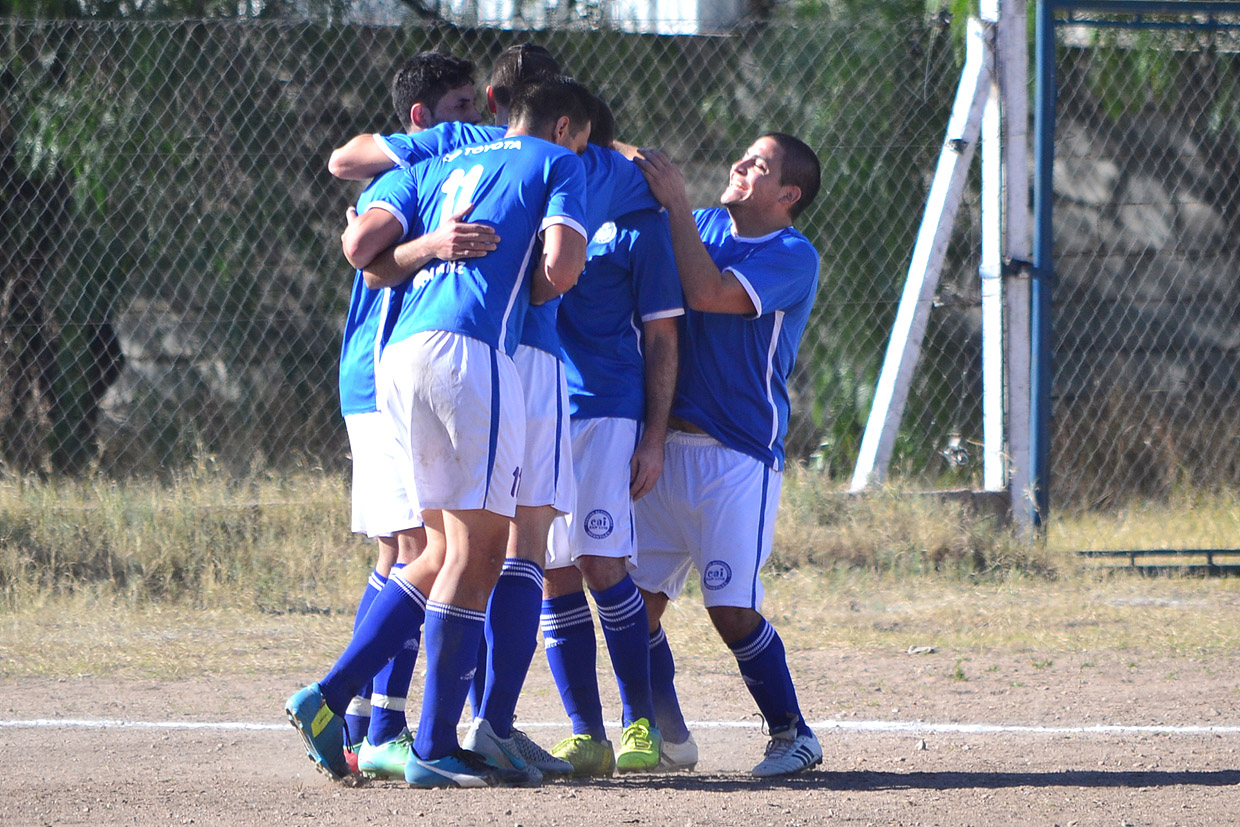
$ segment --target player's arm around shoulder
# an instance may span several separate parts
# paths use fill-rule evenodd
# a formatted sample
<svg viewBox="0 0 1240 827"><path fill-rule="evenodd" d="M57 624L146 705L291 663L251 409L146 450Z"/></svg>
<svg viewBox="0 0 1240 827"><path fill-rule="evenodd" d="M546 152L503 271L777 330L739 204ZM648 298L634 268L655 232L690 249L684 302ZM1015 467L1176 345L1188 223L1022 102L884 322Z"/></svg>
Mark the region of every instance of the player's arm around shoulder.
<svg viewBox="0 0 1240 827"><path fill-rule="evenodd" d="M333 150L328 160L328 171L332 176L345 180L363 180L374 177L396 166L396 161L386 152L386 146L379 135L367 133L353 137L344 145Z"/></svg>
<svg viewBox="0 0 1240 827"><path fill-rule="evenodd" d="M379 253L393 246L406 233L407 225L395 211L373 206L359 215L354 208L350 207L347 213L347 225L341 237L342 250L349 263L358 270L364 270Z"/></svg>
<svg viewBox="0 0 1240 827"><path fill-rule="evenodd" d="M756 311L751 296L742 283L731 272L717 268L701 238L689 199L683 174L671 160L656 150L642 149L634 160L645 176L653 195L667 210L677 268L687 304L691 309L702 312L753 315Z"/></svg>

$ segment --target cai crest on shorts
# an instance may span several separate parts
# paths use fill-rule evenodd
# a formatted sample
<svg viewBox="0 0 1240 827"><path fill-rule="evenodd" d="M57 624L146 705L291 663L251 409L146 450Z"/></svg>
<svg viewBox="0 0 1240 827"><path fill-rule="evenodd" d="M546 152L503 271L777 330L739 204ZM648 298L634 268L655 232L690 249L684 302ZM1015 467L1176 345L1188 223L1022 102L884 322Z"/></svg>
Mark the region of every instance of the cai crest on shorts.
<svg viewBox="0 0 1240 827"><path fill-rule="evenodd" d="M701 574L701 580L703 587L709 590L718 590L727 586L732 581L732 568L726 561L716 559L708 562Z"/></svg>
<svg viewBox="0 0 1240 827"><path fill-rule="evenodd" d="M584 517L583 528L588 536L597 540L605 539L611 535L615 527L615 521L613 517L608 511L601 509L594 509Z"/></svg>

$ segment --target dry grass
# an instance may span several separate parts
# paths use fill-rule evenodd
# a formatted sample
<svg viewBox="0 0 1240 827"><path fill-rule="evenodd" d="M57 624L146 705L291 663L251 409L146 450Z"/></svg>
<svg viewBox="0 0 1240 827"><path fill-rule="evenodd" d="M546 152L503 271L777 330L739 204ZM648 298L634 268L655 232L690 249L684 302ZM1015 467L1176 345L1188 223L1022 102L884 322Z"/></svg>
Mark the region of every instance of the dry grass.
<svg viewBox="0 0 1240 827"><path fill-rule="evenodd" d="M106 674L148 676L277 674L302 670L307 662L330 663L350 631L353 609L371 563L369 543L350 536L344 480L308 470L305 474L234 481L197 473L164 486L111 482L0 484L0 676ZM986 518L967 515L954 505L884 493L859 500L842 496L813 474L797 471L787 477L765 609L790 647L898 651L923 644L954 652L1009 651L1113 653L1125 657L1192 657L1231 652L1240 634L1240 579L1149 578L1090 569L1070 553L1077 548L1170 541L1209 529L1228 535L1240 509L1236 494L1140 504L1107 513L1059 518L1050 543L1029 546ZM719 647L693 592L671 608L666 625L687 654Z"/></svg>

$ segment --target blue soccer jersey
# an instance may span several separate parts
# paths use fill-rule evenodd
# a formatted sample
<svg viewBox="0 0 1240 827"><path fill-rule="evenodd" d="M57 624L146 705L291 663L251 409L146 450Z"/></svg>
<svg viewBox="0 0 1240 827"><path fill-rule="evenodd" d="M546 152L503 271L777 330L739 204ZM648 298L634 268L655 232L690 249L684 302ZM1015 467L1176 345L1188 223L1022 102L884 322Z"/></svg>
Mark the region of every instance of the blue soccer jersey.
<svg viewBox="0 0 1240 827"><path fill-rule="evenodd" d="M385 327L399 306L399 301L390 289L372 290L365 285L360 271L356 271L345 325L340 362L339 387L342 414L347 415L376 411L375 371ZM361 194L355 206L359 214L374 208L384 209L396 216L405 231L403 240L408 237L409 223L394 202L404 190L405 172L393 170L375 179Z"/></svg>
<svg viewBox="0 0 1240 827"><path fill-rule="evenodd" d="M586 222L587 237L591 237L607 221L639 209L659 209L660 205L651 195L647 182L637 166L618 152L589 143L582 157L587 181ZM505 133L504 127L478 125L459 122L447 122L419 133L375 136L379 146L397 165L408 167L463 146L491 141ZM560 353L556 319L559 302L558 298L539 306L530 307L521 329L521 343L556 355Z"/></svg>
<svg viewBox="0 0 1240 827"><path fill-rule="evenodd" d="M540 232L553 224L564 224L585 235L585 175L580 159L572 151L532 136L511 136L452 151L443 156L414 166L405 175L405 192L400 202L418 236L436 229L443 220L473 203L467 220L493 225L500 239L497 249L481 258L430 262L403 285L402 309L393 327L388 341L399 341L422 331L439 330L459 333L482 341L509 354L514 352L520 336L520 324L529 305L528 276Z"/></svg>
<svg viewBox="0 0 1240 827"><path fill-rule="evenodd" d="M784 438L787 430L789 403L787 383L818 287L819 254L805 236L792 227L756 239L735 236L731 219L723 208L694 211L698 230L714 264L722 271L730 271L744 286L757 310L754 316L686 311L680 355L680 374L672 414L696 425L728 447L751 456L778 471L784 466Z"/></svg>
<svg viewBox="0 0 1240 827"><path fill-rule="evenodd" d="M653 198L643 174L635 164L616 151L589 144L582 157L585 168L588 192L586 228L591 237L604 222L640 209L660 209L660 204ZM377 143L396 165L408 168L426 160L444 155L457 148L493 141L506 133L505 127L480 125L461 122L446 122L418 133L375 136Z"/></svg>
<svg viewBox="0 0 1240 827"><path fill-rule="evenodd" d="M677 276L667 213L647 209L629 213L602 225L590 240L587 265L576 286L564 296L559 312L558 328L570 394L571 414L574 418L618 417L643 421L645 414L644 362L641 344L642 322L684 315L683 296Z"/></svg>

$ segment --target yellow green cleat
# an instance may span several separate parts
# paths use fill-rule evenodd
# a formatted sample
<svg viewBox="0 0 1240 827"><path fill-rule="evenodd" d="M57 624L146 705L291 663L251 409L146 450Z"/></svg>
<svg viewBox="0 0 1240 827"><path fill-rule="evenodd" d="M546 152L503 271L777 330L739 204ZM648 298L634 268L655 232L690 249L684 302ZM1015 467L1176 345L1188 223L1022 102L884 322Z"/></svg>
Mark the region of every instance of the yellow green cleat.
<svg viewBox="0 0 1240 827"><path fill-rule="evenodd" d="M604 739L598 739L588 735L574 735L561 741L550 750L552 755L567 762L573 766L573 777L610 777L616 768L616 759L611 742Z"/></svg>
<svg viewBox="0 0 1240 827"><path fill-rule="evenodd" d="M624 728L621 738L621 745L616 757L616 765L619 773L654 771L659 765L662 743L662 739L657 728L653 727L646 718L639 718Z"/></svg>

